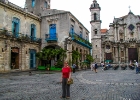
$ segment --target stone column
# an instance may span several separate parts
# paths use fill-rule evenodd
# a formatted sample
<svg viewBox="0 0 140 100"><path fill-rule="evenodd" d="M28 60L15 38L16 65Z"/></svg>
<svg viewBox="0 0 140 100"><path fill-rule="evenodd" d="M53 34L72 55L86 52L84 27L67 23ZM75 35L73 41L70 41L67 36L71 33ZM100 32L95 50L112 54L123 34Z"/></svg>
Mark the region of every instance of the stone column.
<svg viewBox="0 0 140 100"><path fill-rule="evenodd" d="M119 44L119 55L118 59L121 64L121 46Z"/></svg>
<svg viewBox="0 0 140 100"><path fill-rule="evenodd" d="M101 50L102 54L101 58L102 57L101 61L102 60L104 63L104 56L105 50L104 49L104 45L103 45Z"/></svg>
<svg viewBox="0 0 140 100"><path fill-rule="evenodd" d="M25 67L25 56L26 52L25 54L25 49L22 45L21 50L21 58L20 56L21 62L21 69L23 70L27 69Z"/></svg>
<svg viewBox="0 0 140 100"><path fill-rule="evenodd" d="M140 63L140 47L138 47L138 63Z"/></svg>
<svg viewBox="0 0 140 100"><path fill-rule="evenodd" d="M70 43L71 44L67 44L67 51L68 49L67 54L67 59L66 59L70 64L71 67L72 57L72 44Z"/></svg>
<svg viewBox="0 0 140 100"><path fill-rule="evenodd" d="M124 40L126 40L126 26L124 26Z"/></svg>
<svg viewBox="0 0 140 100"><path fill-rule="evenodd" d="M126 46L126 62L129 63L128 58L128 48Z"/></svg>
<svg viewBox="0 0 140 100"><path fill-rule="evenodd" d="M114 58L114 46L112 46L112 55L113 63L115 59Z"/></svg>
<svg viewBox="0 0 140 100"><path fill-rule="evenodd" d="M118 45L115 50L116 56L116 63L118 63Z"/></svg>
<svg viewBox="0 0 140 100"><path fill-rule="evenodd" d="M137 31L138 35L137 33L138 39L139 41L140 39L140 25L138 25L137 27L138 33Z"/></svg>
<svg viewBox="0 0 140 100"><path fill-rule="evenodd" d="M115 39L115 43L116 41L117 36L116 33L116 24L115 27L115 37L114 35Z"/></svg>
<svg viewBox="0 0 140 100"><path fill-rule="evenodd" d="M119 34L120 36L119 32L119 28L117 28L117 35L118 33L117 38L118 36L117 40L120 41L120 39Z"/></svg>
<svg viewBox="0 0 140 100"><path fill-rule="evenodd" d="M11 69L10 65L11 63L11 47L9 46L8 45L7 49L4 54L4 61L5 71L10 71Z"/></svg>

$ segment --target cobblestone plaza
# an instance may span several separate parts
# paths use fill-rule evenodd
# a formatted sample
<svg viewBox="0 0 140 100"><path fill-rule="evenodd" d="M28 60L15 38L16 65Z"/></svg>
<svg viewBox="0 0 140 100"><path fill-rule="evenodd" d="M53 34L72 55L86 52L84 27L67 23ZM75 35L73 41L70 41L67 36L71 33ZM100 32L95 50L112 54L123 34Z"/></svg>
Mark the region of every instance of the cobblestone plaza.
<svg viewBox="0 0 140 100"><path fill-rule="evenodd" d="M140 100L140 74L135 74L135 70L129 70L131 69L123 70L120 69L116 70L110 69L106 71L102 71L100 67L97 74L94 72L90 70L86 70L78 71L77 72L72 74L72 76L74 79L74 84L71 85L71 96L70 100ZM61 94L61 86L60 79L61 73L59 72L49 72L41 71L43 72L37 71L33 71L31 76L28 72L14 73L4 74L0 74L0 100L66 100L60 98Z"/></svg>

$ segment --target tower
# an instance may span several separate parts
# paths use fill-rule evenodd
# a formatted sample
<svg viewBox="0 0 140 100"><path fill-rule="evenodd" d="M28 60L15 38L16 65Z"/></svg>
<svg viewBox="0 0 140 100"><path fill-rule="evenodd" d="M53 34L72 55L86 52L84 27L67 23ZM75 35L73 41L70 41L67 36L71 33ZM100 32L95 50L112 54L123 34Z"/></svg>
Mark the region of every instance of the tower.
<svg viewBox="0 0 140 100"><path fill-rule="evenodd" d="M94 0L92 4L91 5L90 9L91 15L91 22L90 20L91 28L91 36L92 50L92 55L95 60L95 62L101 62L102 58L100 57L102 56L101 51L101 31L100 33L101 27L100 12L101 9L99 5L96 0Z"/></svg>
<svg viewBox="0 0 140 100"><path fill-rule="evenodd" d="M43 11L47 9L50 9L50 0L26 0L26 5L28 9L28 11L34 14L41 16Z"/></svg>

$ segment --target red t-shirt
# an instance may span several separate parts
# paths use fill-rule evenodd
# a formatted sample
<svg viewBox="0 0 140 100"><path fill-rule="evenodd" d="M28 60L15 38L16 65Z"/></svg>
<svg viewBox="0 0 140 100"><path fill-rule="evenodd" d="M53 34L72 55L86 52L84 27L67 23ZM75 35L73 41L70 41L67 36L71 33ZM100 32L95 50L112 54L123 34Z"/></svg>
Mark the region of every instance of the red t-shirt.
<svg viewBox="0 0 140 100"><path fill-rule="evenodd" d="M62 70L62 77L65 78L69 78L69 75L71 71L71 68L69 67L63 67Z"/></svg>

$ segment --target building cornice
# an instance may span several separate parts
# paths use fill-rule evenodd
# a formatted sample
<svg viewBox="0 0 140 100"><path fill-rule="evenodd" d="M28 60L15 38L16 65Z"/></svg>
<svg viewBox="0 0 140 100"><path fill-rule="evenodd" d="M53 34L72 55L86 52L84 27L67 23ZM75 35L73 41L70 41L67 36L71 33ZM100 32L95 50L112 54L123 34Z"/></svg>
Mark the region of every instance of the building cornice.
<svg viewBox="0 0 140 100"><path fill-rule="evenodd" d="M24 16L32 18L36 20L41 21L41 18L40 17L36 15L26 11L25 9L18 6L10 2L8 2L8 4L1 2L0 1L0 5L6 8L14 11L24 15Z"/></svg>

